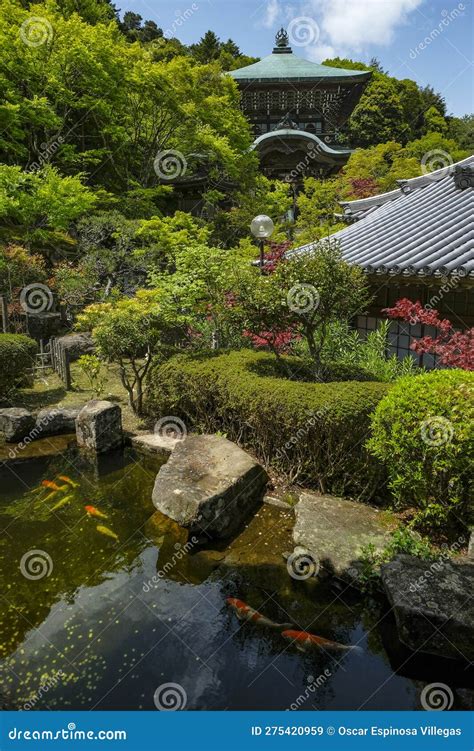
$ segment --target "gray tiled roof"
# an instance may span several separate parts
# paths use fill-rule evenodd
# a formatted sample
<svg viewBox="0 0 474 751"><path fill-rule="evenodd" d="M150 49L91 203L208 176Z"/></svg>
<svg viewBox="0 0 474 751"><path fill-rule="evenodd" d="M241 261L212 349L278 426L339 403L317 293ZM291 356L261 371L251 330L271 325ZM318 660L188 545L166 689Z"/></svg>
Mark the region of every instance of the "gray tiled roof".
<svg viewBox="0 0 474 751"><path fill-rule="evenodd" d="M356 201L342 203L345 215L358 220L330 237L339 241L343 256L348 262L362 266L369 273L440 276L451 273L474 276L474 186L462 189L456 187L453 176L456 165L409 180L399 181L400 188L381 195ZM316 242L296 249L289 254L310 252L317 246ZM474 155L458 163L463 166L474 165Z"/></svg>

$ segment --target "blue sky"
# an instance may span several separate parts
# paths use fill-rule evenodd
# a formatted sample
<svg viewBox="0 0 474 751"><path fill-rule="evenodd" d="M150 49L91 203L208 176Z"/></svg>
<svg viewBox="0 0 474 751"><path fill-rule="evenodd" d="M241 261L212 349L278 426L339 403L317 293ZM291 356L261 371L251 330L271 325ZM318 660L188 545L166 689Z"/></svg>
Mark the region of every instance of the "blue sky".
<svg viewBox="0 0 474 751"><path fill-rule="evenodd" d="M325 0L175 0L117 0L116 4L122 11L131 10L140 13L144 19L150 19L186 44L197 41L210 28L222 39L232 38L244 53L261 57L271 52L275 33L281 25L292 30L294 53L318 62L336 55L364 61L376 56L387 71L395 77L415 79L420 85L430 84L445 97L449 113L459 115L474 112L474 37L472 0Z"/></svg>

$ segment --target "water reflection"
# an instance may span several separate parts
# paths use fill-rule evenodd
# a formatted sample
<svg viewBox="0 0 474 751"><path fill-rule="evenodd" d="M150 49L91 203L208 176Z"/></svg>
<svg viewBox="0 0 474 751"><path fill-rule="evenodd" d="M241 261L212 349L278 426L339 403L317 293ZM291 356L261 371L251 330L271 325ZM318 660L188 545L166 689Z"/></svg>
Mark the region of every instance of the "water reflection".
<svg viewBox="0 0 474 751"><path fill-rule="evenodd" d="M329 583L295 581L289 576L281 553L290 546L291 514L265 505L244 531L227 546L203 549L188 539L187 533L152 507L151 492L159 461L127 452L100 466L90 466L73 450L61 457L46 457L41 465L22 463L21 476L5 475L2 498L0 548L2 563L0 640L2 652L0 693L9 704L39 708L155 709L153 697L157 687L170 681L184 687L188 709L282 709L295 706L302 709L413 708L417 704L423 665L416 666L415 675L395 674L383 645L378 622L385 623L387 618L378 602L364 605L348 593L333 592ZM302 655L276 632L251 624L242 624L226 604L226 597L239 597L274 621L291 621L297 627L346 644L362 644L363 655L326 653L323 649ZM73 500L56 514L42 508L32 490L44 479L52 479L63 474L78 483ZM35 581L21 575L19 563L25 552L33 548L47 551L54 563L51 575ZM118 543L97 533L97 519L91 519L84 510L86 503L98 508L108 517L105 523L118 534Z"/></svg>

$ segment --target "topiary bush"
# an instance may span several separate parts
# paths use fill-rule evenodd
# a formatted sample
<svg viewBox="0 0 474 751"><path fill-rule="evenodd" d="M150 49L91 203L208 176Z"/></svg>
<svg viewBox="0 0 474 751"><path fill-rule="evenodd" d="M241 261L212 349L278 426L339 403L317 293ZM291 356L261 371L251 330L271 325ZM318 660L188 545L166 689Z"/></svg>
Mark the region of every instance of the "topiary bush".
<svg viewBox="0 0 474 751"><path fill-rule="evenodd" d="M474 445L474 374L461 370L441 370L401 379L380 402L372 418L372 435L367 445L370 451L385 464L389 480L389 486L400 507L414 507L419 510L414 521L416 525L425 527L442 526L449 520L468 521L468 502L472 496Z"/></svg>
<svg viewBox="0 0 474 751"><path fill-rule="evenodd" d="M370 382L311 383L286 379L275 371L273 358L270 354L249 350L242 350L215 355L179 355L162 364L157 362L152 366L148 380L147 412L156 420L167 415L183 418L188 430L225 433L228 438L251 450L267 464L271 464L291 481L297 480L318 487L321 491L352 495L366 499L373 497L380 480L379 463L370 456L365 447L370 425L370 415L391 386L386 384Z"/></svg>
<svg viewBox="0 0 474 751"><path fill-rule="evenodd" d="M37 345L34 340L24 335L12 334L0 334L0 401L7 401L11 390L25 379L27 369L31 368L34 363L34 358L37 351Z"/></svg>

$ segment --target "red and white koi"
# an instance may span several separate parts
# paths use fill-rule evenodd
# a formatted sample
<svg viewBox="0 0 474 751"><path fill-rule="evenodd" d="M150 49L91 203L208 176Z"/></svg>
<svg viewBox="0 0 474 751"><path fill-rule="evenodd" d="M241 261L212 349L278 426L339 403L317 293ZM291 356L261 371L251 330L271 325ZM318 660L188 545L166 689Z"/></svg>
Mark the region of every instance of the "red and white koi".
<svg viewBox="0 0 474 751"><path fill-rule="evenodd" d="M270 628L278 629L287 628L294 624L288 623L277 623L269 619L239 599L228 597L225 602L233 609L239 619L239 620L246 621Z"/></svg>
<svg viewBox="0 0 474 751"><path fill-rule="evenodd" d="M345 645L310 633L305 631L291 630L286 630L282 632L282 637L294 643L299 651L307 652L312 649L321 649L329 651L351 651L362 652L361 647L352 645Z"/></svg>

